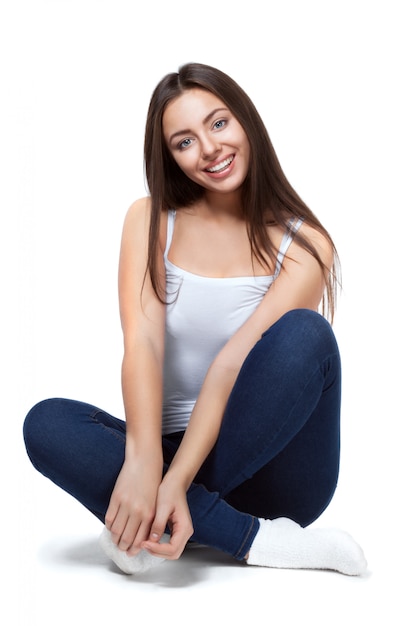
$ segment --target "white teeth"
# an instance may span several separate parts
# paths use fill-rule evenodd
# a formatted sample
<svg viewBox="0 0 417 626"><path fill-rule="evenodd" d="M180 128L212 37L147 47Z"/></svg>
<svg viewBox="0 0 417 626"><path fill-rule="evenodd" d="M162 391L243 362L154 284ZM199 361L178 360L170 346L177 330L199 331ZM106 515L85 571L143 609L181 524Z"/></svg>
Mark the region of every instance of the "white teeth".
<svg viewBox="0 0 417 626"><path fill-rule="evenodd" d="M211 168L207 168L207 172L208 171L212 173L218 172L223 169L227 167L232 162L234 157L232 156L217 164L216 166L215 166Z"/></svg>

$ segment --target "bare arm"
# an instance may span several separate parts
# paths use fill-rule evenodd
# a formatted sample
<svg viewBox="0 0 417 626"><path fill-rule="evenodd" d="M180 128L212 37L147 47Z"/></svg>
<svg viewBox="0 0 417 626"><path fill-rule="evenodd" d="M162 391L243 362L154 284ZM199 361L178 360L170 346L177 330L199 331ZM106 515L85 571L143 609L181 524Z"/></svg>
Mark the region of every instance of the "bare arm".
<svg viewBox="0 0 417 626"><path fill-rule="evenodd" d="M291 248L291 256L285 259L283 269L255 312L227 343L217 356L209 369L194 409L182 443L160 487L157 514L151 532L160 535L166 514L170 507L170 497L179 498L181 493L185 493L217 439L227 401L238 374L245 358L264 332L287 311L298 308L317 310L324 291L324 278L318 263L310 254L294 243ZM327 267L332 265L332 248L323 237L307 227L303 225L304 233L311 237ZM146 547L155 554L176 559L182 551L183 546L170 544L157 545L147 542Z"/></svg>
<svg viewBox="0 0 417 626"><path fill-rule="evenodd" d="M114 542L122 549L135 553L139 550L140 544L148 535L155 511L156 494L162 478L161 426L163 345L165 316L165 307L156 297L146 273L149 220L149 201L145 199L137 202L129 209L124 224L120 254L119 275L119 291L120 311L124 340L124 354L122 366L122 387L127 429L125 456L125 461L115 485L106 515L106 525L111 531Z"/></svg>
<svg viewBox="0 0 417 626"><path fill-rule="evenodd" d="M123 230L119 267L119 294L120 312L124 342L124 354L122 366L122 386L127 425L127 453L138 451L145 452L149 447L153 450L161 448L162 369L163 361L165 314L165 307L156 297L146 271L149 224L149 213L148 198L133 204L126 217Z"/></svg>

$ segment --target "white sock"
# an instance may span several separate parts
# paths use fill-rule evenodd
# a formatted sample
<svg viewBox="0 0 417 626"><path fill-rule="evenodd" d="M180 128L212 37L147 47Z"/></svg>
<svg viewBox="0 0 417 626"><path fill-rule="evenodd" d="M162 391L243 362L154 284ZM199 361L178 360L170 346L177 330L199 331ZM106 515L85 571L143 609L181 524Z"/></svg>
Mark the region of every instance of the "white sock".
<svg viewBox="0 0 417 626"><path fill-rule="evenodd" d="M109 532L105 526L99 539L100 546L104 552L117 566L121 570L127 574L132 574L143 573L156 566L162 563L165 559L159 557L155 557L145 550L141 550L136 556L130 556L124 551L120 550L112 540L110 530ZM169 535L163 535L161 542L169 541Z"/></svg>
<svg viewBox="0 0 417 626"><path fill-rule="evenodd" d="M293 521L287 518L279 518L274 520L268 520L260 519L260 528L250 549L247 564L279 568L312 569L319 569L334 570L349 575L362 575L368 566L361 548L348 533L337 529L303 528Z"/></svg>

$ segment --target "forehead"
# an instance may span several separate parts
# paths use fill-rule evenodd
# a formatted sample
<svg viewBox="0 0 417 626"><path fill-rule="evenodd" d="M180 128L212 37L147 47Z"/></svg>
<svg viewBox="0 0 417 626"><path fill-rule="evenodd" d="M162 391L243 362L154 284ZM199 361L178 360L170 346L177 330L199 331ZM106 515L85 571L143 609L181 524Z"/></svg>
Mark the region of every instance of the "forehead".
<svg viewBox="0 0 417 626"><path fill-rule="evenodd" d="M227 108L224 102L211 92L198 88L194 88L186 91L171 101L167 106L164 112L162 121L164 132L174 131L176 126L187 128L193 123L200 123L210 112L220 108Z"/></svg>

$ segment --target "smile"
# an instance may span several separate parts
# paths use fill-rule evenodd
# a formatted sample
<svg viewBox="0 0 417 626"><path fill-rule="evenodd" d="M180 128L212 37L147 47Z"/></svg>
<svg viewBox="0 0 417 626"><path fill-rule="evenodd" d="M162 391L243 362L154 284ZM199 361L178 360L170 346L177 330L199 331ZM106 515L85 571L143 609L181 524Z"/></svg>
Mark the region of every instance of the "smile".
<svg viewBox="0 0 417 626"><path fill-rule="evenodd" d="M212 167L208 168L205 170L211 173L218 173L226 169L232 162L235 156L231 156Z"/></svg>

